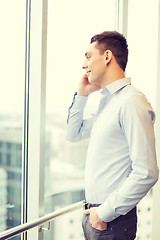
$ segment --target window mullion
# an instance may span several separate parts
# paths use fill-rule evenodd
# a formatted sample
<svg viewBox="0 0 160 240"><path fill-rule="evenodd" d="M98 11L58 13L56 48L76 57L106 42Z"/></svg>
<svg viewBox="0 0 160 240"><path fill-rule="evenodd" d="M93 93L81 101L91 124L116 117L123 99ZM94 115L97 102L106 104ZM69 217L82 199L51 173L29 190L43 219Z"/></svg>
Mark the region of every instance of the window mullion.
<svg viewBox="0 0 160 240"><path fill-rule="evenodd" d="M29 98L29 132L28 155L28 217L28 221L32 221L32 220L41 216L44 214L44 185L45 145L45 100L46 70L46 48L47 26L47 0L38 0L36 1L31 1L31 19L30 52L30 75ZM36 239L43 240L43 232L38 233L37 228L28 232L28 240Z"/></svg>

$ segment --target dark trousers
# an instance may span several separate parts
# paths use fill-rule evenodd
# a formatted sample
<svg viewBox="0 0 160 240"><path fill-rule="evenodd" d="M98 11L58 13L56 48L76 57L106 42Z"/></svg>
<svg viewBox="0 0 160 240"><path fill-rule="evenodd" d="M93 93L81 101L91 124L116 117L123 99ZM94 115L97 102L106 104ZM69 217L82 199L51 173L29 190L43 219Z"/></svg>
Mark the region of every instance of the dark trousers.
<svg viewBox="0 0 160 240"><path fill-rule="evenodd" d="M136 238L137 224L137 218L136 207L129 212L125 215L122 215L112 221L107 223L107 230L100 231L92 227L90 223L90 217L89 213L88 215L85 214L83 215L82 226L85 238L85 240L133 240ZM88 204L88 208L96 206L95 204Z"/></svg>

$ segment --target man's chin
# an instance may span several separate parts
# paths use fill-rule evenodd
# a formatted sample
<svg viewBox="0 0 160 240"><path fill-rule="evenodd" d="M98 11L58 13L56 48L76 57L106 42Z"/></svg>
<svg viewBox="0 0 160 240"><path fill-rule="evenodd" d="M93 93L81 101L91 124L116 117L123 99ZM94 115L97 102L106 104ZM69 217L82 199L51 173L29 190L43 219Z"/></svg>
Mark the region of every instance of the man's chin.
<svg viewBox="0 0 160 240"><path fill-rule="evenodd" d="M92 85L100 85L96 82L92 81L92 82L89 83Z"/></svg>
<svg viewBox="0 0 160 240"><path fill-rule="evenodd" d="M88 78L89 83L92 85L93 85L97 84L95 80L90 78Z"/></svg>

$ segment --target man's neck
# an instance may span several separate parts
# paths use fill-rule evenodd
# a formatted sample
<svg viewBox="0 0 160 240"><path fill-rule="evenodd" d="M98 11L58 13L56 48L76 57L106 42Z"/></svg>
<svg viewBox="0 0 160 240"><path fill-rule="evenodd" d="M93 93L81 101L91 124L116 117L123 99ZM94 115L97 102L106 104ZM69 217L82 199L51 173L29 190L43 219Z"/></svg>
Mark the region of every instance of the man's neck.
<svg viewBox="0 0 160 240"><path fill-rule="evenodd" d="M110 75L111 76L107 76L107 77L103 82L101 85L102 90L103 89L112 83L118 80L125 78L125 75L123 70L116 73L115 71L115 73Z"/></svg>

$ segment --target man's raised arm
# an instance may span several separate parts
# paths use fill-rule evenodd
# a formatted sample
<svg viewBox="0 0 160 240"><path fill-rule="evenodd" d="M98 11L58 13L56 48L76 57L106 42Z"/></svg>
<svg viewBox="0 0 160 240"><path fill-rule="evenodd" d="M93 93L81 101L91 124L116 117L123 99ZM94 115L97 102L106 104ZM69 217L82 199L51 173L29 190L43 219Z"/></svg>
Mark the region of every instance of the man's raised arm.
<svg viewBox="0 0 160 240"><path fill-rule="evenodd" d="M89 138L93 123L94 115L90 115L88 118L84 119L83 116L84 111L88 98L89 94L100 89L100 85L94 85L89 83L88 79L86 74L85 74L80 81L78 90L75 94L71 105L68 112L67 125L67 137L66 135L67 140L74 142L79 141L86 138Z"/></svg>

